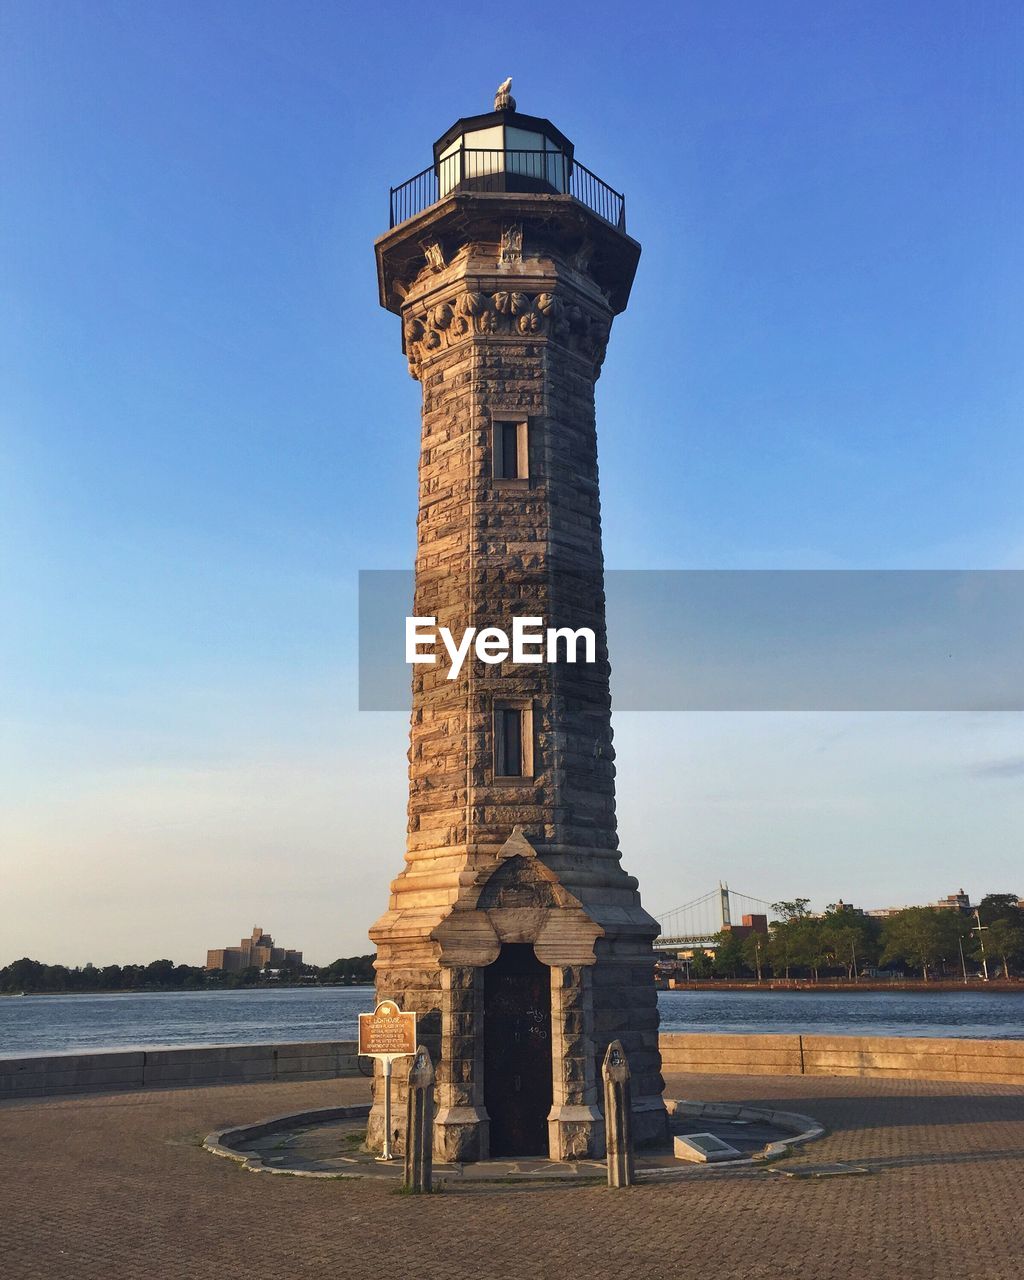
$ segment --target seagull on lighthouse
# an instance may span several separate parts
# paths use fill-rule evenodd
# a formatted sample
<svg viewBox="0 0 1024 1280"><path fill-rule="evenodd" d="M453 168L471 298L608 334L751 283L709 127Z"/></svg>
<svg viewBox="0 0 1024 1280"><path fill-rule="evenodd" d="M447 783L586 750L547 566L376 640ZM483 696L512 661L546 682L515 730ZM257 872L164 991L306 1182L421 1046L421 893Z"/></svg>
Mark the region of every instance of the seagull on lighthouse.
<svg viewBox="0 0 1024 1280"><path fill-rule="evenodd" d="M494 105L494 111L508 110L515 111L516 107L515 99L511 96L512 77L510 76L499 86L495 96Z"/></svg>

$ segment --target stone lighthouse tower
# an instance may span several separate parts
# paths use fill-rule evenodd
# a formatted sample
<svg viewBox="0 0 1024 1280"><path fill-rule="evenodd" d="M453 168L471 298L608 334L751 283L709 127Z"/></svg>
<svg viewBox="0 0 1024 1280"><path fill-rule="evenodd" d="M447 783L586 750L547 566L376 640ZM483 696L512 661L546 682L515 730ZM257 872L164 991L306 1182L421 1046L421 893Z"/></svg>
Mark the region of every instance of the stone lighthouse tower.
<svg viewBox="0 0 1024 1280"><path fill-rule="evenodd" d="M381 305L401 317L403 349L423 393L414 614L461 636L465 628L509 627L515 617L543 620L544 627L593 630L596 660L567 662L568 640L553 661L466 661L454 681L443 664L413 666L407 865L392 883L389 909L369 931L377 950L377 993L419 1013L420 1035L437 1062L436 1158L467 1161L502 1155L600 1156L605 1150L599 1067L610 1040L621 1039L631 1063L635 1139L651 1143L665 1136L652 944L659 927L641 906L636 880L621 867L614 806L614 773L605 624L594 393L613 317L625 309L641 247L625 233L624 199L578 162L571 142L549 121L518 113L508 83L499 90L492 113L461 119L435 143L433 165L391 192L391 230L376 242ZM380 1146L383 1121L382 1091L377 1089L368 1142Z"/></svg>

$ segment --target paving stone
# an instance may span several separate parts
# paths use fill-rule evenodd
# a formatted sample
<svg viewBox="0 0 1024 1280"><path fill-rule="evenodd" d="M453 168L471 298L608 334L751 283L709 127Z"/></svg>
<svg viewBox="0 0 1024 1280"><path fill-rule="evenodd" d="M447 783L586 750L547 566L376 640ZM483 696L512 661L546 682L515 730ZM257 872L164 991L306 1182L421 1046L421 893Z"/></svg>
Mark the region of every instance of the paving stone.
<svg viewBox="0 0 1024 1280"><path fill-rule="evenodd" d="M989 1280L1020 1280L1024 1168L1024 1089L1012 1086L814 1077L669 1076L666 1095L774 1108L810 1115L825 1124L829 1134L784 1164L796 1168L838 1161L863 1166L878 1176L789 1179L703 1168L683 1183L641 1185L619 1193L602 1186L468 1184L456 1192L417 1198L396 1195L380 1183L257 1176L200 1148L207 1132L294 1111L368 1101L368 1082L362 1079L238 1085L12 1102L1 1104L0 1272L9 1280L239 1280L253 1274L338 1280L523 1280L600 1280L623 1273L651 1280L704 1280L713 1249L713 1273L722 1280L955 1280L980 1272Z"/></svg>

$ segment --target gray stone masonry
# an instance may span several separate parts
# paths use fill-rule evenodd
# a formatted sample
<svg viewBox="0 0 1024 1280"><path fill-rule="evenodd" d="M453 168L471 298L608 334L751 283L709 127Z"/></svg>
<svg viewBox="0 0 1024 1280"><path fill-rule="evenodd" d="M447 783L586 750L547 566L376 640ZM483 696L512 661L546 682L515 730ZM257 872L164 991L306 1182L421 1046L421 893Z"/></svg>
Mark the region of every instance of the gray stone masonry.
<svg viewBox="0 0 1024 1280"><path fill-rule="evenodd" d="M484 664L470 657L452 682L445 664L413 666L406 867L392 884L389 908L369 932L378 949L377 993L421 1014L420 1037L437 1063L436 1155L442 1160L483 1158L488 1152L488 1119L482 1102L482 972L505 943L528 942L552 972L553 1107L548 1120L552 1157L604 1153L599 1067L610 1040L620 1039L632 1065L634 1133L639 1144L666 1137L652 945L659 928L641 906L636 882L621 866L616 826L594 393L614 313L624 309L640 246L568 196L455 193L377 241L382 303L402 317L403 349L423 391L415 611L460 635L466 627L509 626L513 615L542 617L545 626L590 627L597 636L597 663ZM526 777L495 776L494 710L504 704L524 711ZM499 422L523 423L518 478L495 476L494 430ZM500 262L501 235L511 226L521 230L521 258ZM380 1142L380 1089L370 1124L370 1144ZM394 1113L405 1115L400 1088Z"/></svg>

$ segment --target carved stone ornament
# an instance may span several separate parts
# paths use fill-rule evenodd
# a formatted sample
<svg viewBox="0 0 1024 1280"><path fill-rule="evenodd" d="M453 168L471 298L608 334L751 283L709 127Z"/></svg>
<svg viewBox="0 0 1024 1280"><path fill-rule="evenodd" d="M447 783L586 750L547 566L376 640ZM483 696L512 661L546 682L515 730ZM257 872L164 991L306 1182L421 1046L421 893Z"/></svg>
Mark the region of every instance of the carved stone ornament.
<svg viewBox="0 0 1024 1280"><path fill-rule="evenodd" d="M428 265L433 272L438 273L444 269L446 265L445 257L441 245L435 242L431 242L423 245L423 251Z"/></svg>
<svg viewBox="0 0 1024 1280"><path fill-rule="evenodd" d="M431 317L431 322L436 329L442 330L447 329L454 316L454 311L450 303L443 303L434 308Z"/></svg>
<svg viewBox="0 0 1024 1280"><path fill-rule="evenodd" d="M517 854L503 862L491 876L481 892L477 906L481 910L497 908L553 908L559 905L551 883L543 877L538 869L536 858L530 859Z"/></svg>
<svg viewBox="0 0 1024 1280"><path fill-rule="evenodd" d="M487 296L481 293L473 292L465 292L459 299L459 310L470 316L476 316L487 310L489 303Z"/></svg>
<svg viewBox="0 0 1024 1280"><path fill-rule="evenodd" d="M538 338L549 337L593 364L594 376L598 375L609 336L610 318L581 304L576 296L568 302L550 290L534 295L517 290L500 290L490 294L474 291L465 291L433 303L419 311L407 311L404 332L411 375L418 379L422 362L427 358L476 335L484 337Z"/></svg>
<svg viewBox="0 0 1024 1280"><path fill-rule="evenodd" d="M559 313L562 309L560 300L553 293L544 293L537 296L535 301L535 305L538 311L545 316L553 317Z"/></svg>
<svg viewBox="0 0 1024 1280"><path fill-rule="evenodd" d="M526 293L515 292L498 292L493 295L492 304L495 311L501 314L511 313L516 315L526 311L532 304Z"/></svg>
<svg viewBox="0 0 1024 1280"><path fill-rule="evenodd" d="M499 257L499 263L518 263L522 261L523 229L521 222L503 226L501 234Z"/></svg>

